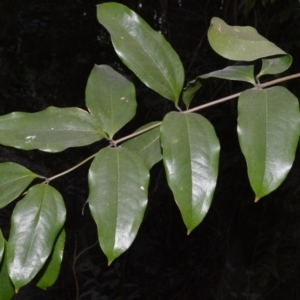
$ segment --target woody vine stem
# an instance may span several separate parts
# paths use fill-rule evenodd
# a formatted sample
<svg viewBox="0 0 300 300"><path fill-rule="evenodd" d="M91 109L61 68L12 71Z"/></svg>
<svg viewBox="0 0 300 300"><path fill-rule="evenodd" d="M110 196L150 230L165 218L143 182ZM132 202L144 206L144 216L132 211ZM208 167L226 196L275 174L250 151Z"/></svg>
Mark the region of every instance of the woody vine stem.
<svg viewBox="0 0 300 300"><path fill-rule="evenodd" d="M216 105L238 97L240 96L241 92L225 97L219 99L208 103L203 105L198 106L187 110L181 112L183 113L190 113L198 111L208 107ZM290 80L300 77L300 72L292 75L287 76L267 82L261 84L257 84L253 89L260 89L275 85L276 84ZM78 168L87 162L91 160L96 156L98 152L88 157L76 165L69 169L65 171L46 179L44 182L48 184L51 181L57 178L65 175L69 173ZM114 141L113 140L111 145L116 146L120 143L130 139L141 134L159 126L163 123L159 122L155 124L136 132ZM46 177L40 176L42 179Z"/></svg>

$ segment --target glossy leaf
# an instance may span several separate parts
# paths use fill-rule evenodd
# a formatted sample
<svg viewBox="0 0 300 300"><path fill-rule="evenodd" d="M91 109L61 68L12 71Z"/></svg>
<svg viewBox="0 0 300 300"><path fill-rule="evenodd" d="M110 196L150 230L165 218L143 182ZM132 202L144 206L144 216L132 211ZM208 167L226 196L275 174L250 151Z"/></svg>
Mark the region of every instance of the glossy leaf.
<svg viewBox="0 0 300 300"><path fill-rule="evenodd" d="M88 199L91 212L93 217L97 224L99 241L102 249L108 259L109 264L116 258L129 248L135 238L140 225L142 221L147 202L147 196L149 177L149 171L141 157L135 152L122 148L103 148L97 155L92 163L89 173L89 195Z"/></svg>
<svg viewBox="0 0 300 300"><path fill-rule="evenodd" d="M10 234L7 247L9 275L15 286L16 292L23 286L32 280L45 263L52 250L55 240L65 221L66 212L63 200L59 192L49 185L39 184L30 188L26 195L16 206L12 216L12 221Z"/></svg>
<svg viewBox="0 0 300 300"><path fill-rule="evenodd" d="M69 147L77 147L91 144L102 139L105 135L95 118L85 111L78 108L63 108L49 107L45 110L40 112L34 113L14 112L0 117L0 143L4 145L27 150L37 149L49 152L55 152L62 151Z"/></svg>
<svg viewBox="0 0 300 300"><path fill-rule="evenodd" d="M32 181L34 179L40 176L32 172L26 168L16 163L10 162L5 163L0 163L0 208L5 206L17 198Z"/></svg>
<svg viewBox="0 0 300 300"><path fill-rule="evenodd" d="M238 133L241 149L246 159L250 183L255 193L256 201L273 191L279 186L286 177L293 163L295 157L295 153L299 138L300 126L300 117L298 99L286 89L283 87L277 86L268 89L260 90L247 90L240 95L238 103Z"/></svg>
<svg viewBox="0 0 300 300"><path fill-rule="evenodd" d="M197 114L189 114L174 112L170 112L164 119L161 126L161 140L163 151L163 159L166 171L168 183L174 195L175 200L181 212L185 224L188 230L188 234L203 220L210 207L217 180L219 155L220 145L213 127L207 119Z"/></svg>
<svg viewBox="0 0 300 300"><path fill-rule="evenodd" d="M252 61L261 58L277 55L288 55L273 43L269 41L259 34L253 27L247 26L231 26L227 24L222 20L216 17L212 18L210 27L208 31L208 39L211 46L215 52L224 57L231 60L242 61Z"/></svg>
<svg viewBox="0 0 300 300"><path fill-rule="evenodd" d="M187 84L183 91L182 96L183 101L188 108L197 91L201 88L203 84L205 79L213 78L217 78L231 80L243 81L248 82L254 85L256 84L254 76L254 67L253 63L248 65L235 65L227 67L223 69L208 73L197 77L193 80L187 83Z"/></svg>
<svg viewBox="0 0 300 300"><path fill-rule="evenodd" d="M285 71L289 68L292 63L292 57L289 55L285 55L287 56L283 56L268 58L262 59L262 67L260 72L258 76L259 77L263 75L266 75L271 74L269 75L277 74L281 73Z"/></svg>
<svg viewBox="0 0 300 300"><path fill-rule="evenodd" d="M7 250L4 251L3 259L0 264L0 300L11 300L13 297L15 290L8 273L7 262ZM6 243L5 241L5 245L6 247Z"/></svg>
<svg viewBox="0 0 300 300"><path fill-rule="evenodd" d="M42 289L46 289L54 284L58 277L61 266L62 259L63 257L63 253L65 242L65 236L66 238L65 230L62 230L59 234L57 238L51 254L48 258L48 259L44 267L41 271L42 273L38 279L37 286Z"/></svg>
<svg viewBox="0 0 300 300"><path fill-rule="evenodd" d="M135 90L134 86L130 81L107 65L95 65L88 79L86 90L86 105L91 113L91 114L95 116L101 124L104 131L112 138L115 133L134 117L136 110L136 103Z"/></svg>
<svg viewBox="0 0 300 300"><path fill-rule="evenodd" d="M134 72L140 79L146 85L164 97L178 103L184 80L184 72L182 64L177 54L161 34L153 30L141 17L124 5L117 3L105 3L97 6L97 16L98 20L109 32L115 49L118 55L126 66Z"/></svg>
<svg viewBox="0 0 300 300"><path fill-rule="evenodd" d="M159 126L157 127L145 132L140 135L133 138L125 142L120 146L127 149L132 150L138 153L140 157L142 157L148 168L151 169L153 165L159 162L162 158L160 142L160 130ZM146 128L161 122L153 122L139 128L136 132L140 131Z"/></svg>

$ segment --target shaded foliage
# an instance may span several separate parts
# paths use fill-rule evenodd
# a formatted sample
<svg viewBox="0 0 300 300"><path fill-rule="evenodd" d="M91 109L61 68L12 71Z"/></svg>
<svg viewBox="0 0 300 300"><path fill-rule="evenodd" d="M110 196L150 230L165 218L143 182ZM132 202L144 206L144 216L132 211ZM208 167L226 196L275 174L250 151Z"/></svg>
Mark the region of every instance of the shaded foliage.
<svg viewBox="0 0 300 300"><path fill-rule="evenodd" d="M74 299L77 292L75 282L78 282L80 299L221 299L243 299L297 299L300 293L299 280L300 229L299 224L299 179L300 173L299 152L292 170L281 187L261 202L253 205L253 197L247 178L245 161L237 146L236 123L236 104L234 100L228 103L208 109L202 113L213 123L223 148L220 159L220 174L212 207L201 226L188 237L166 181L161 163L154 167L150 187L150 197L145 219L133 247L108 268L98 245L88 249L97 239L96 229L89 212L84 206L87 198L87 179L81 174L86 174L88 165L53 184L63 193L68 213L66 226L67 239L62 271L56 284L45 293L30 285L17 295L14 299L32 299L32 297L44 299ZM145 88L119 60L113 51L108 33L96 21L95 6L102 1L64 1L58 4L54 1L3 1L0 5L1 22L0 71L0 115L16 110L30 112L39 111L51 105L63 107L84 105L84 91L88 75L94 63L106 63L122 73L137 85L139 107L137 116L120 134L129 133L139 126L154 120L161 120L166 113L173 109L171 103ZM120 1L143 16L156 29L163 33L179 54L187 71L187 80L223 67L230 63L217 56L208 46L206 34L212 16L220 17L230 24L249 25L294 57L294 64L289 72L296 72L300 65L298 53L300 44L299 19L299 1L286 1L283 9L281 1L206 1L179 0L145 1ZM54 156L36 151L28 152L1 147L0 161L17 161L35 172L51 176L75 164L99 149L101 144L96 144L84 149L71 149ZM196 95L194 106L244 89L244 85L231 82L225 84L217 79ZM0 211L0 226L6 239L9 232L8 218L15 204ZM286 83L291 90L299 93L299 83ZM76 281L72 270L73 264L76 272Z"/></svg>

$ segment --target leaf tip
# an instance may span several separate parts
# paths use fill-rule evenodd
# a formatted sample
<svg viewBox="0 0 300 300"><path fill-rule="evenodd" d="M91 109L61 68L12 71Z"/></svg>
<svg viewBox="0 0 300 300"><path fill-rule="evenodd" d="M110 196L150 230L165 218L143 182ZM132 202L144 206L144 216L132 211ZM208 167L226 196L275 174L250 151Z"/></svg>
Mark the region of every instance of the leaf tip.
<svg viewBox="0 0 300 300"><path fill-rule="evenodd" d="M255 204L256 203L258 202L260 198L256 197L254 200Z"/></svg>

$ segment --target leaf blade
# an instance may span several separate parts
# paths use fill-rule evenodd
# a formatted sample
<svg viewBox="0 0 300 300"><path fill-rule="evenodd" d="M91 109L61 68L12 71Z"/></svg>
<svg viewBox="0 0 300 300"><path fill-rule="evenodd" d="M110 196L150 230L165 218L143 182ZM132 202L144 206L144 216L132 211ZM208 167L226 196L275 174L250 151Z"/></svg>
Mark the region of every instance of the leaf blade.
<svg viewBox="0 0 300 300"><path fill-rule="evenodd" d="M65 230L62 230L59 234L55 242L52 252L45 265L42 273L38 279L36 286L42 289L46 290L46 289L54 284L58 277L60 269L63 256L63 252L65 243L65 239L66 235Z"/></svg>
<svg viewBox="0 0 300 300"><path fill-rule="evenodd" d="M138 136L133 138L130 140L123 143L121 147L137 152L143 159L149 169L151 169L155 164L159 162L162 158L160 143L160 130L158 126ZM161 122L152 122L148 124L143 126L135 131L137 132L153 125Z"/></svg>
<svg viewBox="0 0 300 300"><path fill-rule="evenodd" d="M257 59L275 55L286 55L288 54L278 47L273 43L269 41L259 34L253 27L247 26L231 26L227 24L219 18L215 17L211 21L211 25L208 31L208 39L211 46L215 52L224 57L231 60L242 61L252 61Z"/></svg>
<svg viewBox="0 0 300 300"><path fill-rule="evenodd" d="M247 164L250 183L255 193L255 197L256 201L273 191L281 184L286 177L293 163L295 157L295 153L299 138L300 126L300 117L298 99L286 89L283 87L277 86L268 89L260 90L249 90L242 93L238 102L238 135L241 149L245 157Z"/></svg>
<svg viewBox="0 0 300 300"><path fill-rule="evenodd" d="M105 3L97 6L97 16L98 20L110 33L114 47L118 55L126 66L134 72L140 79L146 85L164 97L178 103L180 93L183 85L184 77L184 72L182 64L177 54L161 34L153 30L141 17L124 5L116 3Z"/></svg>
<svg viewBox="0 0 300 300"><path fill-rule="evenodd" d="M174 195L175 200L181 212L185 224L189 234L203 220L210 206L216 184L218 169L218 163L220 146L212 125L203 117L197 114L189 114L170 112L164 119L161 126L161 139L163 151L163 159L166 171L168 183Z"/></svg>
<svg viewBox="0 0 300 300"><path fill-rule="evenodd" d="M135 95L135 90L134 86L130 81L107 65L95 65L88 79L86 90L86 104L91 114L95 116L102 125L103 130L112 138L115 133L134 117L137 105Z"/></svg>
<svg viewBox="0 0 300 300"><path fill-rule="evenodd" d="M49 107L43 111L35 113L14 112L0 117L0 143L4 145L27 150L37 149L48 152L55 152L62 151L70 147L77 147L91 144L102 139L106 136L102 130L99 123L89 114L85 111L78 108L63 108Z"/></svg>
<svg viewBox="0 0 300 300"><path fill-rule="evenodd" d="M23 286L30 282L42 267L50 254L55 240L64 223L66 214L64 203L60 194L54 188L44 184L39 184L30 188L26 195L16 206L11 219L11 229L7 247L8 263L9 275L17 291Z"/></svg>
<svg viewBox="0 0 300 300"><path fill-rule="evenodd" d="M14 294L14 287L11 281L8 273L7 260L7 250L5 249L4 253L4 257L1 263L0 264L0 300L11 300ZM7 244L5 240L5 247L6 245Z"/></svg>
<svg viewBox="0 0 300 300"><path fill-rule="evenodd" d="M32 180L40 176L32 172L26 168L16 163L10 162L6 163L0 163L0 208L2 208L17 198L32 181Z"/></svg>
<svg viewBox="0 0 300 300"><path fill-rule="evenodd" d="M100 245L108 260L109 264L116 258L129 248L135 237L142 221L147 202L147 192L149 180L149 171L140 157L135 152L121 148L103 148L97 155L91 165L89 173L89 194L88 201L92 215L97 225Z"/></svg>

